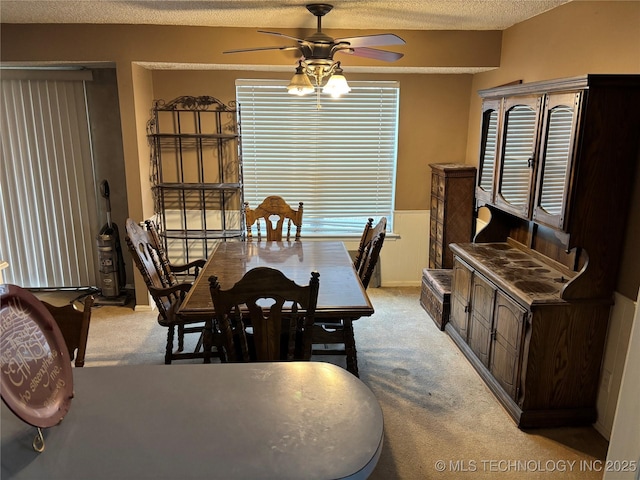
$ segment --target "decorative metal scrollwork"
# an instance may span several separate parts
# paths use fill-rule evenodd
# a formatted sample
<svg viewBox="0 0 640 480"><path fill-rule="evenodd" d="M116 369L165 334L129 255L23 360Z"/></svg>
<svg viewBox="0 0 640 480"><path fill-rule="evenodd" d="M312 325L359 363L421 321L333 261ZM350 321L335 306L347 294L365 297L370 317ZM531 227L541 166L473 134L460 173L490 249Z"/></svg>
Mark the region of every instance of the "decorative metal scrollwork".
<svg viewBox="0 0 640 480"><path fill-rule="evenodd" d="M213 106L215 110L226 111L235 111L235 101L232 101L228 106L215 97L209 96L182 96L176 98L168 103L163 100L158 100L154 101L154 109L163 110L185 109L190 110L208 110Z"/></svg>

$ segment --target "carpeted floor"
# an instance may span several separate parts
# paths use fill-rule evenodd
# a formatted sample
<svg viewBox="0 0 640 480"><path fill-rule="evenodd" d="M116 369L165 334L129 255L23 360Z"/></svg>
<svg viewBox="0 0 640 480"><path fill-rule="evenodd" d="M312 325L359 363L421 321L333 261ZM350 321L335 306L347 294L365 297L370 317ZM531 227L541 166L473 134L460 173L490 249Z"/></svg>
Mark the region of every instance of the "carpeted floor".
<svg viewBox="0 0 640 480"><path fill-rule="evenodd" d="M440 331L419 304L419 287L401 288L372 288L367 290L377 313L355 322L360 378L375 394L382 408L385 422L385 442L381 457L371 478L375 480L477 479L533 480L540 479L602 479L601 461L605 460L608 443L591 427L521 431L517 427L446 333ZM156 312L134 312L131 307L102 306L93 309L88 343L85 368L102 365L122 365L148 363L163 364L166 330L156 323ZM344 366L343 358L319 357L322 361L330 360ZM38 294L42 298L56 303L49 294Z"/></svg>

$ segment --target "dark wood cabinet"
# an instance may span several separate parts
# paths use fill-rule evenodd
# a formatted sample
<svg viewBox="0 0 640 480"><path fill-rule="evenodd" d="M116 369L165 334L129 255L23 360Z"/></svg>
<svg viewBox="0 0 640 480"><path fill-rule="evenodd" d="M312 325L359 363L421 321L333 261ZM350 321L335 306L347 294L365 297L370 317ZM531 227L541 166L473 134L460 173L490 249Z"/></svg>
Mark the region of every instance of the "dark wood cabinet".
<svg viewBox="0 0 640 480"><path fill-rule="evenodd" d="M597 419L596 398L609 316L618 274L633 185L640 156L640 75L588 75L580 77L500 87L479 92L483 99L479 168L476 185L476 206L488 209L489 221L470 243L450 244L454 259L450 317L446 330L520 427L543 427L593 423Z"/></svg>
<svg viewBox="0 0 640 480"><path fill-rule="evenodd" d="M474 193L476 168L470 165L447 163L430 164L432 172L431 183L430 249L429 254L429 269L451 269L453 264L453 255L448 247L449 243L471 241L474 231Z"/></svg>
<svg viewBox="0 0 640 480"><path fill-rule="evenodd" d="M511 240L505 243L471 243L450 245L456 255L452 293L452 312L446 330L520 427L540 427L592 423L596 418L595 404L600 366L606 333L610 303L597 299L572 303L560 300L561 288L577 274Z"/></svg>
<svg viewBox="0 0 640 480"><path fill-rule="evenodd" d="M640 75L587 75L579 77L507 86L479 91L484 106L483 110L478 181L476 185L476 202L478 207L488 207L492 219L488 226L474 238L475 242L502 241L509 237L577 271L586 266L586 270L566 286L562 294L563 299L610 297L615 287L638 156L640 117L637 107L640 103Z"/></svg>

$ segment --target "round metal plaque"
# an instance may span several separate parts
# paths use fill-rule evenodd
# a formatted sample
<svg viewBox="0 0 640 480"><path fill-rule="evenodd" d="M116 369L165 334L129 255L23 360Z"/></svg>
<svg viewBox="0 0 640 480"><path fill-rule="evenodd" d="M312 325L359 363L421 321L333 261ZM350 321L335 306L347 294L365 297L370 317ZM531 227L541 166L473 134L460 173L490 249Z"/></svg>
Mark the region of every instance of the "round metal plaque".
<svg viewBox="0 0 640 480"><path fill-rule="evenodd" d="M5 284L0 286L0 395L5 403L17 416L30 425L43 428L58 425L68 411L73 393L73 380L71 363L63 336L55 321L43 304L30 292L17 286Z"/></svg>

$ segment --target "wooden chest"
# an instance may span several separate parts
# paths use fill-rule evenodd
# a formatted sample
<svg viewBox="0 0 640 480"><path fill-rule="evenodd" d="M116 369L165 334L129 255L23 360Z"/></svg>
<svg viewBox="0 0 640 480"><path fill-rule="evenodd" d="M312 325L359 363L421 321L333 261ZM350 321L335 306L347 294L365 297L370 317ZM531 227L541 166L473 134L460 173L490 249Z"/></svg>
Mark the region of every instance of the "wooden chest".
<svg viewBox="0 0 640 480"><path fill-rule="evenodd" d="M423 272L421 293L420 300L421 305L434 321L440 330L444 330L445 326L449 319L452 273L452 269L424 269Z"/></svg>
<svg viewBox="0 0 640 480"><path fill-rule="evenodd" d="M448 245L451 243L470 242L474 234L474 195L476 168L471 165L448 163L429 164L432 171L431 180L431 203L430 226L429 261L428 268L433 269L451 269L453 264L453 255Z"/></svg>

